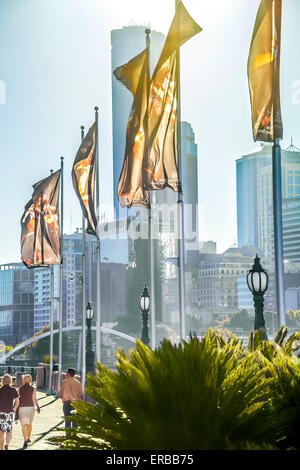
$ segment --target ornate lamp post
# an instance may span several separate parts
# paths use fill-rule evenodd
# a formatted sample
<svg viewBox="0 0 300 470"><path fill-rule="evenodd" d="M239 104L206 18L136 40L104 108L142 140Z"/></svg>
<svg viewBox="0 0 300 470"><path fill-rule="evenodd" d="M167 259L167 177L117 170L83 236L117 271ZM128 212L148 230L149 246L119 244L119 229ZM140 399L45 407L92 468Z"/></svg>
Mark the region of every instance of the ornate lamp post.
<svg viewBox="0 0 300 470"><path fill-rule="evenodd" d="M94 371L94 352L92 349L92 332L91 328L93 316L93 308L91 302L88 302L86 309L87 326L86 347L86 373L90 372L93 373Z"/></svg>
<svg viewBox="0 0 300 470"><path fill-rule="evenodd" d="M249 290L253 293L253 297L255 309L255 318L254 329L257 330L263 329L264 333L263 336L264 341L268 339L265 329L265 322L263 313L264 307L264 295L268 287L269 279L268 273L263 269L260 263L260 258L256 255L252 269L248 272L247 277L247 282Z"/></svg>
<svg viewBox="0 0 300 470"><path fill-rule="evenodd" d="M149 346L150 341L148 327L148 317L150 304L150 300L148 288L145 286L142 294L140 298L140 308L142 313L142 317L143 325L141 339L143 343L147 346Z"/></svg>

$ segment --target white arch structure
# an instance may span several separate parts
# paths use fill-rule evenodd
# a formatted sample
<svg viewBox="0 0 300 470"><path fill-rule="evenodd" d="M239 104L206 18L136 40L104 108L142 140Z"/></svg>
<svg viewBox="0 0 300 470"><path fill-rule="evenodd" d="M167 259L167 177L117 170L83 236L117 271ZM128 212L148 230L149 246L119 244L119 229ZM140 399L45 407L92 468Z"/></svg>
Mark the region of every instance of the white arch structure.
<svg viewBox="0 0 300 470"><path fill-rule="evenodd" d="M22 349L28 345L45 337L50 336L50 331L48 331L32 338L20 344L12 350L0 358L0 364L5 362L9 357L18 351ZM110 328L101 327L101 332L115 335L123 338L133 343L136 343L136 338L132 336L126 334ZM82 326L75 326L71 327L67 327L63 328L63 332L68 331L78 330L82 330ZM60 331L57 329L53 331L53 335ZM96 330L96 326L92 326L92 330Z"/></svg>

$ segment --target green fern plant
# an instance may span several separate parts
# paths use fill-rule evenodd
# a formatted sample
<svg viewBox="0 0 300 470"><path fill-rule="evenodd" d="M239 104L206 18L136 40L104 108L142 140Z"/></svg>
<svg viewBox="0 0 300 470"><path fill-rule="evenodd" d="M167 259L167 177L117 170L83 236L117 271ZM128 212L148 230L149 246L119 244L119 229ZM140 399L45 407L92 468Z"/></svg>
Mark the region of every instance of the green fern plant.
<svg viewBox="0 0 300 470"><path fill-rule="evenodd" d="M248 345L248 351L260 350L269 357L270 361L276 354L282 353L291 357L299 348L299 346L294 344L299 343L300 339L300 331L295 333L288 338L288 333L289 329L282 326L278 331L273 341L263 341L263 330L253 331L250 333Z"/></svg>
<svg viewBox="0 0 300 470"><path fill-rule="evenodd" d="M281 449L300 449L300 372L299 361L295 354L299 348L300 331L288 337L288 328L281 327L278 331L273 341L263 341L262 332L252 332L249 339L248 354L259 353L260 360L258 361L266 371L266 376L271 379L268 384L269 390L266 399L266 405L271 409L267 419L260 428L260 438L265 437L265 425L269 426L269 418L273 423L274 437L277 442L276 445Z"/></svg>
<svg viewBox="0 0 300 470"><path fill-rule="evenodd" d="M194 449L271 449L282 436L279 428L274 433L274 417L271 393L273 381L278 380L275 372L269 373L269 361L260 350L244 351L243 343L234 336L225 339L219 334L210 329L201 341L194 337L178 346L172 345L170 341L164 340L159 348L153 352L137 339L136 348L127 355L120 349L116 355L118 372L114 372L98 363L95 376L88 375L86 391L94 403L80 402L73 404L78 414L74 419L78 425L77 430L73 430L67 438L63 436L52 438L51 442L59 445L63 449L107 449L111 450L136 449L165 449L169 450Z"/></svg>

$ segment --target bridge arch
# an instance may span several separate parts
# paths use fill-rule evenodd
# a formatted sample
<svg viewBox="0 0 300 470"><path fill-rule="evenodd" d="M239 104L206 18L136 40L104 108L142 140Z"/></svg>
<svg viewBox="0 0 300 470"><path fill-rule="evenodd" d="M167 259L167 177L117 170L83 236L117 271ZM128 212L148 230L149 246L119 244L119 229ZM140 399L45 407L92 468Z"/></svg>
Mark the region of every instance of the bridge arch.
<svg viewBox="0 0 300 470"><path fill-rule="evenodd" d="M34 342L51 335L50 334L50 330L46 332L41 334L23 342L10 351L6 354L0 357L0 364L3 363L11 356L15 353ZM113 329L105 327L101 327L101 332L115 335L125 339L133 343L137 342L135 337L134 337ZM64 332L78 330L82 330L82 326L75 326L71 327L65 327L61 330ZM60 331L57 329L53 331L53 335ZM92 326L92 330L96 330L96 326Z"/></svg>

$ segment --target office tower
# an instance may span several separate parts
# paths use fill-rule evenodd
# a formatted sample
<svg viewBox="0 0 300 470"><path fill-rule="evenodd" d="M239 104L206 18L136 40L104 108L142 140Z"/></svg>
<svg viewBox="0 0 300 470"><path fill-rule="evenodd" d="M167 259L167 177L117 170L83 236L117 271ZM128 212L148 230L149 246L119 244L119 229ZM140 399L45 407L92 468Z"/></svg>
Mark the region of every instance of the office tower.
<svg viewBox="0 0 300 470"><path fill-rule="evenodd" d="M50 268L39 268L34 270L34 329L35 333L39 332L44 327L50 325L50 284L51 272ZM53 316L54 322L58 322L59 308L59 265L53 265L54 295L54 301Z"/></svg>
<svg viewBox="0 0 300 470"><path fill-rule="evenodd" d="M125 218L135 213L135 208L129 209L122 209L119 203L117 195L117 187L123 164L126 138L126 128L133 100L130 92L114 77L113 72L116 68L126 63L146 48L146 37L145 32L146 26L128 26L115 30L111 31L111 47L112 83L112 110L113 132L113 197L116 219ZM161 33L152 30L150 36L151 41L150 46L150 70L153 71L163 46L166 37Z"/></svg>
<svg viewBox="0 0 300 470"><path fill-rule="evenodd" d="M0 266L0 338L6 345L15 346L33 335L34 329L34 272L20 263L8 263Z"/></svg>
<svg viewBox="0 0 300 470"><path fill-rule="evenodd" d="M195 135L190 123L183 121L181 124L181 157L182 179L182 184L184 196L183 200L185 205L184 223L185 235L186 241L191 240L193 232L198 234L198 164L197 160L198 158L197 145L195 142Z"/></svg>
<svg viewBox="0 0 300 470"><path fill-rule="evenodd" d="M272 146L261 144L258 148L236 160L236 180L237 202L237 219L238 241L238 246L260 246L260 222L261 218L259 197L260 191L260 169L272 165Z"/></svg>
<svg viewBox="0 0 300 470"><path fill-rule="evenodd" d="M68 235L64 234L63 253L63 326L72 326L81 320L82 315L81 310L81 294L82 290L81 283L81 275L82 271L81 264L81 234L78 230L74 234ZM39 332L43 327L50 325L50 296L51 272L50 268L39 268L34 271L34 329L35 333ZM60 272L59 265L53 265L54 281L54 300L53 319L55 323L59 320L59 282ZM87 241L87 260L90 260L90 243ZM89 235L87 237L89 242Z"/></svg>
<svg viewBox="0 0 300 470"><path fill-rule="evenodd" d="M252 245L262 249L266 256L270 256L269 246L269 229L273 222L272 210L270 211L272 204L272 145L262 143L260 147L236 160L237 211L238 245L243 246ZM300 151L291 145L288 149L282 151L282 199L288 199L292 197L296 197L300 195Z"/></svg>
<svg viewBox="0 0 300 470"><path fill-rule="evenodd" d="M294 263L300 262L300 197L296 198L283 199L282 204L282 219L283 241L283 251L284 261ZM265 251L269 256L273 256L274 250L273 221L272 207L269 207L269 215L267 221L267 235L265 245ZM299 182L297 185L293 184L288 191L290 191L294 194L300 190L300 172L296 170L294 176L288 175L289 181Z"/></svg>
<svg viewBox="0 0 300 470"><path fill-rule="evenodd" d="M78 228L75 233L68 235L64 234L63 253L63 326L72 326L82 323L82 234ZM95 247L94 243L95 237L87 234L86 239L86 299L93 300L95 290Z"/></svg>

